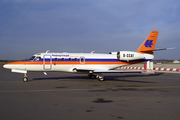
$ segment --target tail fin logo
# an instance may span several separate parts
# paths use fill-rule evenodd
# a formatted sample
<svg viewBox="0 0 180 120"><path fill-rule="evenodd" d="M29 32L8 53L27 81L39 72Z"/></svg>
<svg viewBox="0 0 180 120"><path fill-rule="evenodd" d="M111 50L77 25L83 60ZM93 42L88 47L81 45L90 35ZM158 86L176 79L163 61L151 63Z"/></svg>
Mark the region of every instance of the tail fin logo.
<svg viewBox="0 0 180 120"><path fill-rule="evenodd" d="M151 48L153 44L153 42L152 44L153 40L147 40L144 45L146 46L144 47L150 47Z"/></svg>

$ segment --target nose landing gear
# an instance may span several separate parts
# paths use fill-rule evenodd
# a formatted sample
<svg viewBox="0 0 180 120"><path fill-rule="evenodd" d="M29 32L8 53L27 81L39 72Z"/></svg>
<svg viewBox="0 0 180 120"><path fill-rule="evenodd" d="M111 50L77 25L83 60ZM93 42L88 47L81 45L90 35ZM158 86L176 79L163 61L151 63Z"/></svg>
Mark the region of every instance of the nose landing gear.
<svg viewBox="0 0 180 120"><path fill-rule="evenodd" d="M23 82L28 82L28 78L26 72L24 75Z"/></svg>

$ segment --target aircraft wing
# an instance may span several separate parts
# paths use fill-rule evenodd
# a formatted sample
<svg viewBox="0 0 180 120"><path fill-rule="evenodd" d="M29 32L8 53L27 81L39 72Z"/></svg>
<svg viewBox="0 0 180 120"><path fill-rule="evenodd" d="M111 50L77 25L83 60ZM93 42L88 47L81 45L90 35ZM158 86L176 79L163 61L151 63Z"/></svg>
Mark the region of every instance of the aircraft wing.
<svg viewBox="0 0 180 120"><path fill-rule="evenodd" d="M91 69L75 69L77 68L73 69L74 72L83 73L142 73L142 71L140 70L105 70L101 69L103 70L99 69L97 70L93 69L95 70Z"/></svg>
<svg viewBox="0 0 180 120"><path fill-rule="evenodd" d="M142 73L142 71L138 70L95 70L94 73Z"/></svg>

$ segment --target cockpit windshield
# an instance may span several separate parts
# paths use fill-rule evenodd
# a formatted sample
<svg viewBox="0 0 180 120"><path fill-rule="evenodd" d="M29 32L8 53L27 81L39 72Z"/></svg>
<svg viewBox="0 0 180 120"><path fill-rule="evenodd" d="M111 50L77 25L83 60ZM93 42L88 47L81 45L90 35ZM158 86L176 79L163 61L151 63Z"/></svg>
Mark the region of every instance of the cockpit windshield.
<svg viewBox="0 0 180 120"><path fill-rule="evenodd" d="M32 56L32 57L27 60L29 60L33 61L36 56Z"/></svg>
<svg viewBox="0 0 180 120"><path fill-rule="evenodd" d="M37 56L33 56L27 60L34 61L41 61L41 57Z"/></svg>
<svg viewBox="0 0 180 120"><path fill-rule="evenodd" d="M37 57L33 60L36 61L41 61L41 57Z"/></svg>

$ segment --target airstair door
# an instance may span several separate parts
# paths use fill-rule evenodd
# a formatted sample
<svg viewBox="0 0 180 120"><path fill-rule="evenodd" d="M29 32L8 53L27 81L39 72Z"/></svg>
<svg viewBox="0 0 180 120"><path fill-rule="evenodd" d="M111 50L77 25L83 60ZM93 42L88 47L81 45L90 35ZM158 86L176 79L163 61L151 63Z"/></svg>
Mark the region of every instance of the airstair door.
<svg viewBox="0 0 180 120"><path fill-rule="evenodd" d="M52 68L52 56L50 55L44 55L43 60L43 69L46 70L51 70Z"/></svg>

